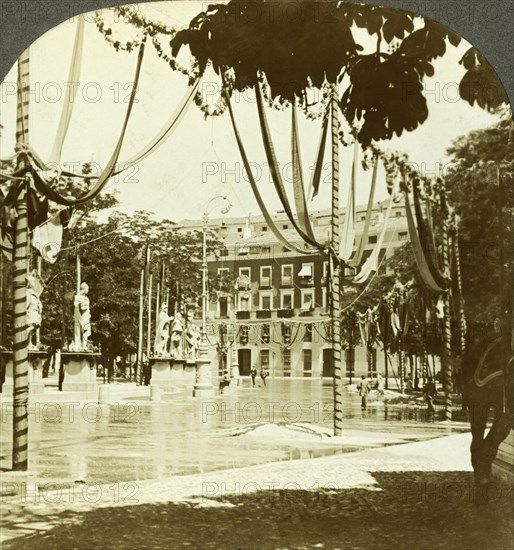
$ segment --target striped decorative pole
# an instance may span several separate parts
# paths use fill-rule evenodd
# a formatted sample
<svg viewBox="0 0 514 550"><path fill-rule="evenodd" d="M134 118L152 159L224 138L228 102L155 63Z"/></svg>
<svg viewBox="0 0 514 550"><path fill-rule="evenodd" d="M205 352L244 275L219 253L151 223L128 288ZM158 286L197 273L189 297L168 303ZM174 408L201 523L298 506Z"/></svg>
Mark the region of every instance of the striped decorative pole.
<svg viewBox="0 0 514 550"><path fill-rule="evenodd" d="M466 337L467 327L464 306L461 269L460 258L460 251L458 237L458 228L456 223L453 234L453 249L455 264L455 274L457 281L457 287L459 295L459 325L460 345L462 354L465 350L466 344Z"/></svg>
<svg viewBox="0 0 514 550"><path fill-rule="evenodd" d="M332 333L333 359L334 425L334 436L342 435L343 415L342 408L342 372L341 349L341 302L340 287L341 267L339 262L335 261L332 273L331 290ZM340 234L339 179L339 116L336 84L332 88L331 109L332 162L332 194L331 217L331 248L336 255L339 250Z"/></svg>
<svg viewBox="0 0 514 550"><path fill-rule="evenodd" d="M16 471L26 471L28 467L28 340L26 312L26 279L28 267L28 224L27 201L27 182L22 182L19 187L16 202L16 218L13 224L14 233L13 240L13 317L14 321L13 350L13 431L12 469ZM29 110L28 93L30 85L30 69L29 50L27 49L18 60L17 120L16 129L16 140L18 151L28 143L29 133ZM23 169L25 164L23 153L18 155L17 170Z"/></svg>
<svg viewBox="0 0 514 550"><path fill-rule="evenodd" d="M447 288L443 295L444 311L444 323L443 346L442 357L443 387L445 399L445 420L452 420L452 357L451 310L451 265L449 235L450 229L450 217L447 205L446 194L444 187L444 183L439 178L438 183L440 187L439 191L443 220L442 242L444 274L445 274Z"/></svg>

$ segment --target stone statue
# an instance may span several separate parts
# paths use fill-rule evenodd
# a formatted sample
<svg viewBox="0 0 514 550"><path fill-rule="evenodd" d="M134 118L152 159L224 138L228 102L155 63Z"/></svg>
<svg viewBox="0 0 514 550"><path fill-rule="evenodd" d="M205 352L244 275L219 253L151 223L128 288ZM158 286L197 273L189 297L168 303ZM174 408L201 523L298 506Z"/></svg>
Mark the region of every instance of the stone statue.
<svg viewBox="0 0 514 550"><path fill-rule="evenodd" d="M186 351L185 355L187 363L192 363L196 362L196 358L197 350L199 346L201 335L200 331L198 327L193 321L193 313L189 311L188 315L187 324L185 334L185 343Z"/></svg>
<svg viewBox="0 0 514 550"><path fill-rule="evenodd" d="M154 345L154 354L157 356L167 356L168 354L169 326L169 322L175 319L167 314L168 305L167 303L163 303L160 310L158 320L158 324L156 330Z"/></svg>
<svg viewBox="0 0 514 550"><path fill-rule="evenodd" d="M40 300L41 291L42 291L40 283L35 276L31 274L26 276L26 301L27 305L26 316L27 321L28 343L29 349L38 349L39 343L37 340L37 331L41 325L42 319L42 312L43 308L42 303ZM34 343L34 335L36 335L36 340Z"/></svg>
<svg viewBox="0 0 514 550"><path fill-rule="evenodd" d="M74 296L74 340L71 346L72 351L87 351L88 347L88 340L91 334L90 321L91 321L90 310L90 302L88 296L89 287L85 282L81 283L79 293Z"/></svg>
<svg viewBox="0 0 514 550"><path fill-rule="evenodd" d="M180 312L177 313L171 325L171 355L176 358L183 358L183 334L184 330L183 323L183 318Z"/></svg>

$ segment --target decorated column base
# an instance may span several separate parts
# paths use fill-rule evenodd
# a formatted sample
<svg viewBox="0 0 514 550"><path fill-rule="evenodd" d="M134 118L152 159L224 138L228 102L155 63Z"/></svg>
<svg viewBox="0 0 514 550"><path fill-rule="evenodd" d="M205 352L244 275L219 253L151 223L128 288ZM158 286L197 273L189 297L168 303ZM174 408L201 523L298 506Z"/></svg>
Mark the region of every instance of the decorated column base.
<svg viewBox="0 0 514 550"><path fill-rule="evenodd" d="M62 385L62 392L82 392L86 394L86 398L96 398L98 394L98 385L96 379L96 367L98 359L101 355L95 352L71 352L61 352L61 359L64 370L64 379Z"/></svg>
<svg viewBox="0 0 514 550"><path fill-rule="evenodd" d="M171 378L172 384L176 387L185 387L184 376L185 361L182 359L173 359L171 366Z"/></svg>
<svg viewBox="0 0 514 550"><path fill-rule="evenodd" d="M238 364L233 362L231 369L230 382L230 386L231 390L237 389L239 385L240 381L240 373Z"/></svg>
<svg viewBox="0 0 514 550"><path fill-rule="evenodd" d="M42 376L43 367L43 363L49 352L36 350L30 350L28 353L28 370L29 394L42 394L44 391L44 384ZM0 351L0 361L5 374L4 383L3 381L1 393L5 395L12 395L14 386L13 371L13 351Z"/></svg>
<svg viewBox="0 0 514 550"><path fill-rule="evenodd" d="M184 366L183 379L183 383L186 388L193 389L195 385L196 381L196 363L186 363Z"/></svg>
<svg viewBox="0 0 514 550"><path fill-rule="evenodd" d="M150 386L157 386L166 393L176 389L176 384L174 384L172 373L172 369L173 359L170 357L155 357L150 357L149 362L151 370L151 375Z"/></svg>
<svg viewBox="0 0 514 550"><path fill-rule="evenodd" d="M196 362L196 380L193 391L193 397L214 397L214 389L212 383L211 362L208 353L207 343L205 337L204 337L198 349L198 354Z"/></svg>

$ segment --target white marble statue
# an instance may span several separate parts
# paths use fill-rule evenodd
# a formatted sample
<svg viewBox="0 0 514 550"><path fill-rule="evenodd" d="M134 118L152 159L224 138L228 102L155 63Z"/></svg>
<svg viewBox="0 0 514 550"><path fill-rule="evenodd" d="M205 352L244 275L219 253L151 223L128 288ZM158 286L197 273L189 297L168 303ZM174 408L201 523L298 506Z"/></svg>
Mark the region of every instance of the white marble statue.
<svg viewBox="0 0 514 550"><path fill-rule="evenodd" d="M90 309L90 301L87 295L89 290L88 286L85 282L81 283L79 293L74 296L74 340L70 348L74 351L87 351L88 347L88 340L91 334L91 329L90 324L91 320Z"/></svg>
<svg viewBox="0 0 514 550"><path fill-rule="evenodd" d="M184 330L182 313L178 312L175 317L171 325L171 355L176 358L183 359L183 334Z"/></svg>
<svg viewBox="0 0 514 550"><path fill-rule="evenodd" d="M193 318L193 312L189 312L188 315L187 324L185 332L185 358L188 363L192 363L196 362L196 357L201 338L200 328L194 323Z"/></svg>
<svg viewBox="0 0 514 550"><path fill-rule="evenodd" d="M162 303L159 314L154 343L154 354L157 356L165 356L169 355L168 351L169 331L169 324L174 318L167 313L168 307L168 303Z"/></svg>

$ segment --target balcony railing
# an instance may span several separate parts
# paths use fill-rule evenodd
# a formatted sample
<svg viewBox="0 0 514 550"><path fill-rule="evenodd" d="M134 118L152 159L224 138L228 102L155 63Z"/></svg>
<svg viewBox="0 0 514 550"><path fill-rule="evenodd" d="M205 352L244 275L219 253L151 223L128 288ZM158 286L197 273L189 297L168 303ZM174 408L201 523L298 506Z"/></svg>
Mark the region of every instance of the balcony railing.
<svg viewBox="0 0 514 550"><path fill-rule="evenodd" d="M259 319L267 319L271 317L271 310L261 309L263 310L256 310L256 318Z"/></svg>
<svg viewBox="0 0 514 550"><path fill-rule="evenodd" d="M239 320L245 320L250 319L250 313L252 313L248 310L240 310L236 312L236 318Z"/></svg>
<svg viewBox="0 0 514 550"><path fill-rule="evenodd" d="M294 309L290 308L284 308L282 309L278 309L277 312L277 317L282 318L289 318L294 317Z"/></svg>

